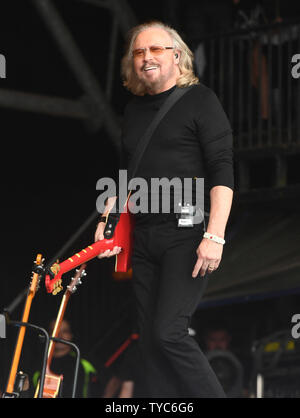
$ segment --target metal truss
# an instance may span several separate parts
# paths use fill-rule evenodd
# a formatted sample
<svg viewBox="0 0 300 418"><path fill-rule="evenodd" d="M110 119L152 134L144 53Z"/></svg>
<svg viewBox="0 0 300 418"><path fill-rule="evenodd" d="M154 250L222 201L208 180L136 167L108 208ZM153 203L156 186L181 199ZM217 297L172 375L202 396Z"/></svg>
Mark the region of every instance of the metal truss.
<svg viewBox="0 0 300 418"><path fill-rule="evenodd" d="M110 37L110 44L107 71L107 78L105 82L105 91L101 84L86 61L70 31L60 14L51 0L31 0L53 38L57 46L82 90L82 96L75 100L58 97L54 97L5 89L0 89L0 107L45 114L57 117L67 117L82 120L91 131L97 131L104 127L117 149L119 149L120 122L111 102L117 43L119 31L124 38L128 30L136 24L136 19L126 0L69 0L70 3L77 2L89 4L96 7L108 9L111 13L112 21Z"/></svg>

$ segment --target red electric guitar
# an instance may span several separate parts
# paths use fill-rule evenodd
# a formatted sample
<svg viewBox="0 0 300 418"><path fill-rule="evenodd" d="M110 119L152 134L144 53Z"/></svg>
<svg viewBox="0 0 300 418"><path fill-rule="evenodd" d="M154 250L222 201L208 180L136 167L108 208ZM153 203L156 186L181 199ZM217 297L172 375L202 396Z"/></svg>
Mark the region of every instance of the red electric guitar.
<svg viewBox="0 0 300 418"><path fill-rule="evenodd" d="M122 212L116 225L113 225L114 221L113 215L108 217L107 223L108 231L112 231L112 237L101 240L94 243L60 263L56 263L52 265L51 270L54 276L51 279L50 275L45 275L45 285L48 293L53 293L54 295L62 289L61 283L63 274L96 257L101 253L107 250L111 250L116 246L122 247L122 251L116 257L115 272L126 272L131 268L131 264L133 225L133 218L128 207L128 198Z"/></svg>
<svg viewBox="0 0 300 418"><path fill-rule="evenodd" d="M42 398L57 398L59 395L63 380L63 375L57 375L53 373L50 369L54 351L55 343L51 340L49 345L47 361L45 379ZM64 316L65 311L70 297L76 290L78 284L81 284L81 278L86 275L85 269L86 265L84 264L76 271L76 275L72 279L63 296L55 324L52 335L53 338L58 338L59 333ZM39 390L39 385L38 383L34 397L37 398Z"/></svg>

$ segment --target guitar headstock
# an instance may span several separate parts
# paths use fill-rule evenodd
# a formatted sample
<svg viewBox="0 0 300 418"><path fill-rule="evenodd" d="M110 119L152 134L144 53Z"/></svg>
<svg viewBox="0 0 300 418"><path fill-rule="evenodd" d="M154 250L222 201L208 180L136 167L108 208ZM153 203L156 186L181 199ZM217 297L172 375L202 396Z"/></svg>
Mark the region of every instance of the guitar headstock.
<svg viewBox="0 0 300 418"><path fill-rule="evenodd" d="M39 270L43 271L42 270L44 259L43 259L41 254L37 254L36 259L34 262L35 265L34 270L36 270L32 272L32 274L29 291L35 295L36 292L39 288L40 280L40 276L37 271L36 267L39 266L42 268Z"/></svg>
<svg viewBox="0 0 300 418"><path fill-rule="evenodd" d="M70 293L74 293L77 289L77 285L81 284L81 278L87 275L86 270L85 272L86 265L85 263L81 265L79 269L76 269L76 273L74 277L72 278L70 283L67 287L67 288Z"/></svg>
<svg viewBox="0 0 300 418"><path fill-rule="evenodd" d="M61 291L62 290L63 290L61 277L60 270L59 260L57 260L56 263L53 264L50 269L51 271L57 278L56 282L53 285L53 287L52 294L55 295Z"/></svg>

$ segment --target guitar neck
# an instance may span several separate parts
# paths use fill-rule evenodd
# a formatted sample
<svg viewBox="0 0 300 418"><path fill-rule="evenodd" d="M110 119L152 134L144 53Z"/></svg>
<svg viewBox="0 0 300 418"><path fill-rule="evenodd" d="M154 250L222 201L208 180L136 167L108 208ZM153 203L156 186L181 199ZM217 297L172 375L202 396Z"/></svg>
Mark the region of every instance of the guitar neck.
<svg viewBox="0 0 300 418"><path fill-rule="evenodd" d="M63 274L72 270L82 264L96 257L100 252L104 251L109 248L111 248L113 244L113 240L105 240L101 241L98 241L89 246L77 253L67 259L59 264L55 264L58 266L58 273L53 280L47 274L45 278L45 283L48 293L52 292L54 288L54 284L60 279Z"/></svg>
<svg viewBox="0 0 300 418"><path fill-rule="evenodd" d="M45 279L45 285L48 293L57 294L61 289L61 278L63 274L75 268L79 265L87 262L99 255L102 252L109 249L112 250L114 246L118 246L122 248L122 250L116 257L115 271L120 272L127 272L131 265L130 262L132 250L132 243L133 221L129 211L126 211L121 213L120 217L113 234L112 238L106 238L93 243L66 260L58 264L58 262L53 264L50 268L53 274L46 274Z"/></svg>
<svg viewBox="0 0 300 418"><path fill-rule="evenodd" d="M58 313L52 335L53 338L58 338L59 332L60 332L61 324L63 320L66 308L71 294L69 290L66 290L66 291L63 296ZM55 342L51 340L49 345L47 361L47 370L50 370L50 367L54 351L55 346Z"/></svg>

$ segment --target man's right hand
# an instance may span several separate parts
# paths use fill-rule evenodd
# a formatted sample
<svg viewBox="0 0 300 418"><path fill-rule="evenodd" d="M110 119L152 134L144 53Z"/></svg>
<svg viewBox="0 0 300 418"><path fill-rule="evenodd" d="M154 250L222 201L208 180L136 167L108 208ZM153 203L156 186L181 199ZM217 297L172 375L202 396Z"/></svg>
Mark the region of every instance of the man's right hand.
<svg viewBox="0 0 300 418"><path fill-rule="evenodd" d="M99 222L95 233L95 242L104 239L104 235L105 225L107 225L103 222ZM101 258L110 257L118 254L122 251L121 247L115 246L111 252L111 250L107 250L97 256L100 260Z"/></svg>

